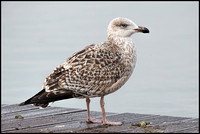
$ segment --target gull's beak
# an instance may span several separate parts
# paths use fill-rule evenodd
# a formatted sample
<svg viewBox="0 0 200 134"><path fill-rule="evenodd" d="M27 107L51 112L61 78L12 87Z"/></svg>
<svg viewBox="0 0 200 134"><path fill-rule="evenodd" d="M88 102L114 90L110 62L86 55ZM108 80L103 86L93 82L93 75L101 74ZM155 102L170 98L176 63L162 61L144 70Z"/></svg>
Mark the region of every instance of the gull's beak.
<svg viewBox="0 0 200 134"><path fill-rule="evenodd" d="M138 31L137 32L147 33L151 32L145 27L138 26L138 28L134 30Z"/></svg>

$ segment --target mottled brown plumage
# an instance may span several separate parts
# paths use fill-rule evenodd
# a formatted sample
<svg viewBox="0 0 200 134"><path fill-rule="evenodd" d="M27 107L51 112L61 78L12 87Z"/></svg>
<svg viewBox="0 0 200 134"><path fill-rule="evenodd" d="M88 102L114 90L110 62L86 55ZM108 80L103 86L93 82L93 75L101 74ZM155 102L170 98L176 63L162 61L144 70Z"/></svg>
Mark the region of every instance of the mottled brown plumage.
<svg viewBox="0 0 200 134"><path fill-rule="evenodd" d="M51 102L63 99L76 98L86 98L88 113L88 117L87 121L92 121L89 117L89 98L96 97L101 97L101 107L103 107L103 97L119 89L128 79L131 75L135 66L136 60L136 54L134 45L130 36L136 32L140 32L149 33L148 29L143 27L138 27L135 23L128 19L124 18L116 18L110 22L107 31L108 37L108 41L102 43L89 45L82 50L74 54L67 59L65 63L59 66L48 76L46 78L43 84L42 91L26 101L20 104L21 105L32 104L43 107L47 107L49 102ZM103 124L109 124L104 118L103 120ZM103 117L105 115L104 108L102 108ZM120 125L118 124L112 123L115 125Z"/></svg>

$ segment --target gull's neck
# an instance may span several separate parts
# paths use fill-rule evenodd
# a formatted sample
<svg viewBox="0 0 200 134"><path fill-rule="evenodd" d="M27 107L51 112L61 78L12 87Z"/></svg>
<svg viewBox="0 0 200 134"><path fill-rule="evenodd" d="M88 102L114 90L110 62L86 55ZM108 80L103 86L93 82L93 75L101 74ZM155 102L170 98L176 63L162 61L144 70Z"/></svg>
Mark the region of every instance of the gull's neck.
<svg viewBox="0 0 200 134"><path fill-rule="evenodd" d="M112 42L112 43L117 45L121 47L126 53L131 53L134 49L134 45L132 41L131 37L121 37L113 35L109 35L108 38L108 40Z"/></svg>

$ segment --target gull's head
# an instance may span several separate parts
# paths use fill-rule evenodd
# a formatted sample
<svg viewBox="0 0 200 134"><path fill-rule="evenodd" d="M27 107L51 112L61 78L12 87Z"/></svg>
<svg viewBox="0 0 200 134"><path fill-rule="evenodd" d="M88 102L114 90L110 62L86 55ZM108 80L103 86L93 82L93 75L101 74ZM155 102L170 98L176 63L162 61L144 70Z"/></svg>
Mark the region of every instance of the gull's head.
<svg viewBox="0 0 200 134"><path fill-rule="evenodd" d="M139 32L145 33L149 33L149 30L148 29L144 27L138 26L132 21L126 18L119 17L114 19L109 23L107 31L108 38L110 36L125 37L129 37L133 34Z"/></svg>

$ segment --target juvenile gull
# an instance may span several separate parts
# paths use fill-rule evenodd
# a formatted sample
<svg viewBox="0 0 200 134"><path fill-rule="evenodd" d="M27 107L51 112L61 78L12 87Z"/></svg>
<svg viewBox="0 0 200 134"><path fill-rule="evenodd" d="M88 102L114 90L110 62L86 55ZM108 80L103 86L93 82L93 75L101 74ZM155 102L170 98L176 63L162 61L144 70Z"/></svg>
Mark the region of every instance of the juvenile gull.
<svg viewBox="0 0 200 134"><path fill-rule="evenodd" d="M44 108L47 107L50 102L52 102L64 99L77 98L86 98L87 110L87 122L108 124L111 125L121 125L121 122L110 122L106 120L106 116L104 106L104 96L113 92L117 90L124 85L131 75L135 66L136 62L136 53L134 45L131 38L131 35L138 32L149 33L148 29L144 27L138 26L133 22L126 18L119 17L112 20L109 24L107 30L108 41L102 43L96 44L92 44L86 47L82 50L74 54L67 59L65 63L59 66L48 76L46 78L43 84L41 91L26 101L19 104L20 106L28 104L33 104ZM90 118L89 102L91 97L100 97L100 104L102 111L102 120Z"/></svg>

